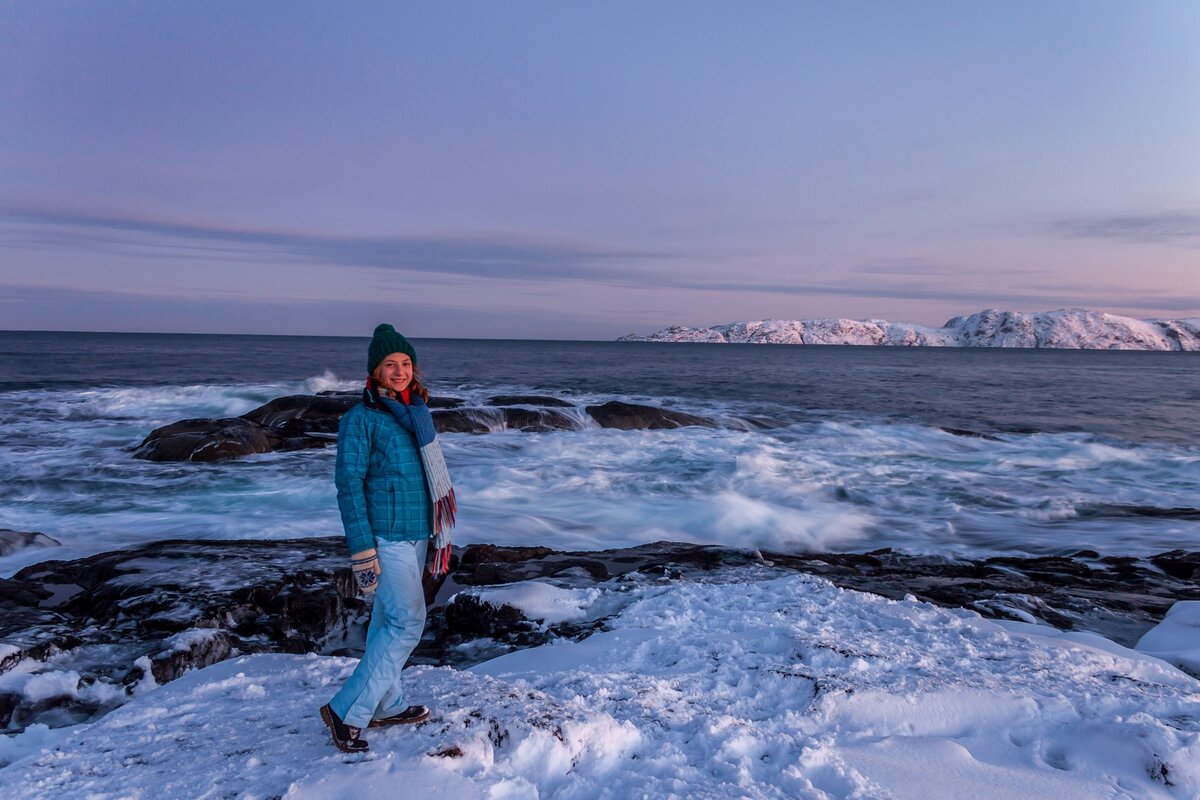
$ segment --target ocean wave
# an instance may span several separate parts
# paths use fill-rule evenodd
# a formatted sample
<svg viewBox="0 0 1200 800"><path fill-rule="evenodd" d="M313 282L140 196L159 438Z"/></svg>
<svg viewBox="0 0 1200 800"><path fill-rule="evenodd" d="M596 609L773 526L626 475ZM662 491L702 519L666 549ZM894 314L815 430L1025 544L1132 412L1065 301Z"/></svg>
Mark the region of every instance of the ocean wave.
<svg viewBox="0 0 1200 800"><path fill-rule="evenodd" d="M1200 534L1194 502L1200 487L1200 447L1124 442L1080 432L966 436L934 426L845 416L825 420L760 403L690 401L631 394L620 399L662 405L722 420L770 417L772 427L685 428L667 431L621 431L601 428L581 414L582 429L541 434L507 430L482 435L446 434L440 437L458 489L461 511L455 540L602 550L665 539L793 552L894 547L922 553L1065 553L1086 548L1132 555L1193 546ZM275 454L219 464L162 464L135 460L128 451L156 426L191 416L235 416L280 395L358 389L329 372L297 382L16 392L0 395L0 527L40 531L63 541L63 558L160 538L266 538L338 534L340 529L332 483L333 450ZM479 406L496 394L553 393L581 406L614 398L540 386L462 386L437 388ZM0 573L17 569L29 554L0 559Z"/></svg>

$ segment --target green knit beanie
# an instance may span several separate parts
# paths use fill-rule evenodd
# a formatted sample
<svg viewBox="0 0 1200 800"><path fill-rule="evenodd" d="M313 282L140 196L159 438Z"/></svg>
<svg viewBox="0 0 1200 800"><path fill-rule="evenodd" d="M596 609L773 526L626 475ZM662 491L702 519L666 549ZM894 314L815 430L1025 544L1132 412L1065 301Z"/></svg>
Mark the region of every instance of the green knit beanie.
<svg viewBox="0 0 1200 800"><path fill-rule="evenodd" d="M410 356L415 367L417 358L415 350L409 341L395 330L392 325L384 323L376 326L368 351L368 374L373 374L377 366L390 354L400 352Z"/></svg>

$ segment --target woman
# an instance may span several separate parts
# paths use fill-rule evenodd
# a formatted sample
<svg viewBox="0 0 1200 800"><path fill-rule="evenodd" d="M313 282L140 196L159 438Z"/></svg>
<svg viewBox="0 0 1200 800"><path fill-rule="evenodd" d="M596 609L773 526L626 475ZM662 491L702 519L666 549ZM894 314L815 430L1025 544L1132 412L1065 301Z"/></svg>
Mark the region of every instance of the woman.
<svg viewBox="0 0 1200 800"><path fill-rule="evenodd" d="M365 651L353 674L320 713L338 749L352 753L368 751L368 743L360 736L362 728L423 722L430 714L422 705L404 705L400 678L403 665L419 641L426 621L422 575L431 547L430 569L435 578L448 571L450 554L449 529L454 523L456 501L426 402L429 394L419 381L415 349L389 324L377 326L368 350L368 376L362 402L345 413L340 422L335 477L339 507L357 585L364 594L375 594Z"/></svg>

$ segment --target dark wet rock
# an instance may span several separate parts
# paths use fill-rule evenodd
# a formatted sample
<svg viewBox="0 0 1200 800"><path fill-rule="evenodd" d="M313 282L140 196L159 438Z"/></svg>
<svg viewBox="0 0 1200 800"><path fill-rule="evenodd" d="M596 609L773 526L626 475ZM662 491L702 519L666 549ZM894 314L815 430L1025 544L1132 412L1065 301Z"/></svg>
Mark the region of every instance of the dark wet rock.
<svg viewBox="0 0 1200 800"><path fill-rule="evenodd" d="M431 408L455 408L464 405L464 401L460 398L431 396L426 404ZM348 392L328 391L317 392L317 397L331 397L344 398L350 401L350 406L362 399L362 395L361 391Z"/></svg>
<svg viewBox="0 0 1200 800"><path fill-rule="evenodd" d="M505 428L530 432L547 432L559 430L580 430L584 427L582 422L577 418L557 410L546 408L539 408L533 409L508 407L503 409Z"/></svg>
<svg viewBox="0 0 1200 800"><path fill-rule="evenodd" d="M433 421L438 432L483 433L511 429L529 432L546 432L558 430L578 430L584 426L580 420L556 409L543 408L497 407L481 408L462 408L433 411Z"/></svg>
<svg viewBox="0 0 1200 800"><path fill-rule="evenodd" d="M294 395L277 398L237 418L210 419L202 418L178 421L154 430L134 450L135 457L158 462L192 461L212 462L271 452L286 452L330 446L336 442L336 435L341 416L361 400L361 394L324 392L316 395ZM431 398L430 405L435 408L450 408L463 404L456 398ZM460 430L453 423L445 429ZM441 412L435 412L435 425Z"/></svg>
<svg viewBox="0 0 1200 800"><path fill-rule="evenodd" d="M1112 517L1142 517L1166 519L1193 520L1200 520L1200 509L1187 507L1168 508L1138 505L1099 504L1076 508L1077 517L1095 518Z"/></svg>
<svg viewBox="0 0 1200 800"><path fill-rule="evenodd" d="M215 420L199 418L181 421L153 430L134 451L135 457L153 461L212 461L252 454L270 452L271 446L267 431L263 426L239 418L219 419Z"/></svg>
<svg viewBox="0 0 1200 800"><path fill-rule="evenodd" d="M0 730L8 728L13 717L17 709L20 705L23 699L22 695L11 692L0 692Z"/></svg>
<svg viewBox="0 0 1200 800"><path fill-rule="evenodd" d="M728 427L748 431L775 430L789 426L791 423L785 420L762 416L742 416L728 418Z"/></svg>
<svg viewBox="0 0 1200 800"><path fill-rule="evenodd" d="M26 657L41 661L78 644L73 628L64 616L44 607L45 603L54 596L53 592L39 583L10 578L0 580L0 645L9 645L0 649L0 673L6 672Z"/></svg>
<svg viewBox="0 0 1200 800"><path fill-rule="evenodd" d="M1178 600L1200 598L1200 553L1173 551L1149 559L1115 558L1109 563L1062 557L996 557L978 561L958 560L941 556L912 555L885 549L868 553L780 554L671 543L657 543L619 550L565 553L526 549L511 554L508 548L474 545L465 549L451 578L457 586L478 586L547 579L564 586L586 586L614 577L679 579L720 570L795 571L819 575L838 585L900 599L909 594L941 606L971 608L986 616L1024 620L1035 618L1060 628L1091 630L1130 647ZM520 625L513 633L526 633Z"/></svg>
<svg viewBox="0 0 1200 800"><path fill-rule="evenodd" d="M0 556L6 556L23 549L38 547L46 547L59 546L60 542L53 538L39 532L17 531L6 529L0 529Z"/></svg>
<svg viewBox="0 0 1200 800"><path fill-rule="evenodd" d="M459 398L436 396L431 396L426 404L431 408L455 408L463 405L464 401ZM318 393L317 396L322 397L334 397L345 398L351 401L350 406L362 399L362 393L360 389L352 392L324 391Z"/></svg>
<svg viewBox="0 0 1200 800"><path fill-rule="evenodd" d="M168 646L150 658L151 672L156 682L160 684L173 680L194 669L199 669L222 661L232 656L237 648L235 636L226 630L209 628L198 628L185 631L168 641ZM126 680L141 678L138 672L141 668L137 665Z"/></svg>
<svg viewBox="0 0 1200 800"><path fill-rule="evenodd" d="M969 430L943 426L939 429L946 433L957 436L971 438L976 438L991 441L1003 441L998 437L991 434Z"/></svg>
<svg viewBox="0 0 1200 800"><path fill-rule="evenodd" d="M702 417L652 406L625 403L620 401L610 401L604 404L587 406L586 411L601 427L626 430L645 429L671 429L687 426L717 427L713 420Z"/></svg>
<svg viewBox="0 0 1200 800"><path fill-rule="evenodd" d="M1200 581L1166 577L1148 560L1134 558L1092 562L1063 557L995 557L979 561L953 561L937 557L884 553L877 567L856 554L835 554L804 557L810 562L804 570L822 575L841 586L868 591L899 599L907 593L942 606L973 608L986 616L1025 620L1027 614L1060 628L1091 630L1131 648L1145 631L1159 622L1173 603L1182 599L1200 599ZM778 564L792 565L796 556L766 556Z"/></svg>
<svg viewBox="0 0 1200 800"><path fill-rule="evenodd" d="M575 406L571 403L551 396L533 395L501 395L488 398L487 404L493 406L507 406L524 405L546 407L554 407L569 408Z"/></svg>
<svg viewBox="0 0 1200 800"><path fill-rule="evenodd" d="M460 593L454 596L444 607L444 618L447 629L453 633L469 637L494 637L530 629L533 625L519 610L510 605L504 604L497 605L486 602L473 595Z"/></svg>
<svg viewBox="0 0 1200 800"><path fill-rule="evenodd" d="M590 582L602 582L612 576L604 562L578 554L557 552L545 547L499 547L487 544L469 545L459 557L458 568L454 575L456 583L465 586L488 585L510 583L537 578L555 577L567 572L578 570L587 575Z"/></svg>
<svg viewBox="0 0 1200 800"><path fill-rule="evenodd" d="M432 415L435 428L439 433L486 433L503 429L505 425L503 411L498 409L457 408L445 410L433 410Z"/></svg>
<svg viewBox="0 0 1200 800"><path fill-rule="evenodd" d="M267 541L168 541L73 561L50 561L28 567L0 583L0 643L0 673L24 659L43 661L52 656L79 672L84 680L131 686L141 679L147 659L155 680L161 683L242 652L321 652L340 645L352 620L367 608L355 594L342 536L319 539ZM21 701L10 714L10 727L20 727L36 721L52 722L58 717ZM67 719L69 723L106 710L103 703L72 699L77 706ZM96 644L111 655L97 662L82 655L80 664L70 663L70 653L97 652ZM111 704L112 692L97 694Z"/></svg>
<svg viewBox="0 0 1200 800"><path fill-rule="evenodd" d="M338 394L334 395L295 395L277 398L245 414L241 418L264 426L284 429L300 433L315 432L335 434L342 415L362 399L358 394Z"/></svg>
<svg viewBox="0 0 1200 800"><path fill-rule="evenodd" d="M38 583L33 583L11 578L9 579L0 579L0 610L10 611L26 607L38 607L53 594Z"/></svg>
<svg viewBox="0 0 1200 800"><path fill-rule="evenodd" d="M277 398L237 418L183 420L155 429L133 450L136 458L162 462L192 461L213 462L259 454L321 448L335 444L340 417L361 399L359 393L323 392L316 395L294 395ZM467 408L461 399L432 397L429 402L436 430L441 433L486 433L508 429L535 432L582 430L586 425L577 412L567 412L575 406L554 397L534 395L504 395L491 397L487 407ZM667 429L693 425L716 427L712 420L666 409L615 402L586 408L601 426L628 429ZM747 430L777 427L785 423L764 418L747 418L732 424Z"/></svg>
<svg viewBox="0 0 1200 800"><path fill-rule="evenodd" d="M1160 554L1152 558L1151 562L1169 576L1183 581L1200 581L1200 553L1176 550Z"/></svg>
<svg viewBox="0 0 1200 800"><path fill-rule="evenodd" d="M496 563L517 563L532 560L540 560L557 553L551 548L542 546L504 547L491 544L475 544L467 547L461 554L459 559L460 569L470 572L481 564Z"/></svg>
<svg viewBox="0 0 1200 800"><path fill-rule="evenodd" d="M342 536L284 541L168 541L72 561L50 561L31 566L0 582L0 674L23 660L54 660L55 668L79 672L82 686L105 683L131 691L150 674L159 683L237 654L269 652L358 654L369 606L355 595ZM1129 557L997 557L974 561L880 550L867 553L780 554L660 541L634 548L564 553L547 548L480 545L456 549L446 584L425 586L431 608L426 633L409 663L467 665L515 648L533 646L560 637L579 639L604 626L605 620L549 625L531 622L517 609L477 596L477 588L536 579L566 588L590 587L606 581L645 583L703 578L707 580L754 580L801 572L822 576L840 586L900 599L908 595L943 606L969 608L987 617L1042 621L1060 628L1092 630L1130 647L1179 600L1200 599L1200 552L1173 551L1145 559ZM29 701L20 695L0 693L0 726L14 730L35 722L57 725L85 721L121 702L125 694L109 691L90 694L82 688L76 696Z"/></svg>
<svg viewBox="0 0 1200 800"><path fill-rule="evenodd" d="M152 431L134 451L134 457L154 461L184 461L211 462L249 455L280 451L290 451L328 446L335 439L325 436L315 436L289 428L274 428L241 418L189 419L167 425Z"/></svg>

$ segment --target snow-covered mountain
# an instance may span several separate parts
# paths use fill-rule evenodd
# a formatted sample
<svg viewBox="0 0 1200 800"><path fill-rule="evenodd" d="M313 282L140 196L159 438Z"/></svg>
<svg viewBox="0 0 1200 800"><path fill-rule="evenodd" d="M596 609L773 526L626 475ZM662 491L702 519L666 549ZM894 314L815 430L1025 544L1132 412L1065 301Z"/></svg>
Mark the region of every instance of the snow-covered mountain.
<svg viewBox="0 0 1200 800"><path fill-rule="evenodd" d="M731 323L705 328L672 326L646 336L629 334L618 341L834 345L949 346L1121 350L1200 351L1200 317L1171 320L1142 320L1086 309L1068 309L1028 313L990 309L966 316L955 317L940 328L880 320L817 319L805 320L767 320Z"/></svg>

